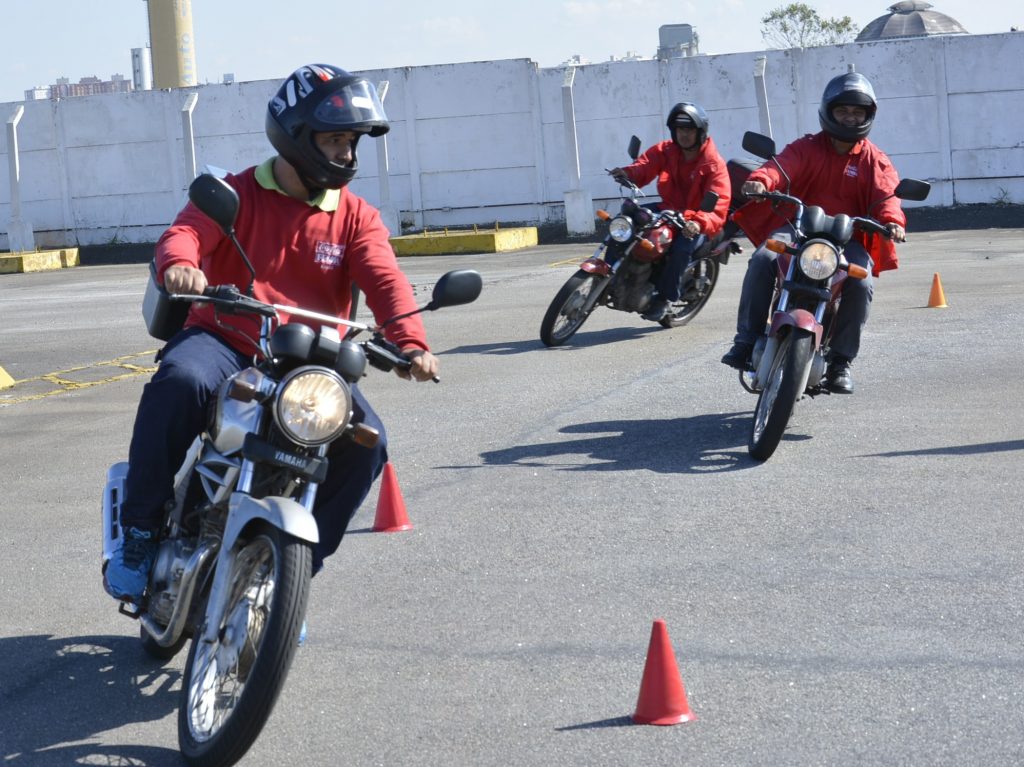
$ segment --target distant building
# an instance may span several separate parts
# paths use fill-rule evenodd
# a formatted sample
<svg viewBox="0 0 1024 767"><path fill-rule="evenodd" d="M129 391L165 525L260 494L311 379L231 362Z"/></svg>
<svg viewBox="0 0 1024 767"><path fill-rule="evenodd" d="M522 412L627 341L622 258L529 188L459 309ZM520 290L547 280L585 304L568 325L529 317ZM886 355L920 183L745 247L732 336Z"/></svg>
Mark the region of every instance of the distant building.
<svg viewBox="0 0 1024 767"><path fill-rule="evenodd" d="M119 74L114 74L109 81L103 81L94 76L84 77L77 83L71 83L67 77L58 78L56 83L49 86L38 86L25 92L26 100L32 100L49 99L54 100L105 93L123 93L132 92L133 88L132 82Z"/></svg>
<svg viewBox="0 0 1024 767"><path fill-rule="evenodd" d="M930 10L934 6L922 0L901 0L888 8L889 13L875 19L865 26L855 40L859 42L929 36L935 35L968 34L966 30L954 19L942 13Z"/></svg>
<svg viewBox="0 0 1024 767"><path fill-rule="evenodd" d="M689 24L670 24L659 26L659 46L657 52L657 58L663 60L667 59L694 56L698 54L699 38L694 27Z"/></svg>

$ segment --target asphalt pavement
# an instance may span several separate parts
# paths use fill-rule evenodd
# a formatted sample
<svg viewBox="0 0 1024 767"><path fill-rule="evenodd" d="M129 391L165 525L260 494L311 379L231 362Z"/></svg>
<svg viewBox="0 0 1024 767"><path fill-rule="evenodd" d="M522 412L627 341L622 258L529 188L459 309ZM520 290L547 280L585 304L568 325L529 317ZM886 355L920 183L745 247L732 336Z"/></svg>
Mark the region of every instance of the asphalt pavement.
<svg viewBox="0 0 1024 767"><path fill-rule="evenodd" d="M440 384L414 384L372 370L363 387L388 425L392 461L413 529L402 533L371 533L377 490L357 516L339 552L313 582L308 636L270 720L243 765L762 765L1016 765L1024 763L1024 567L1022 524L1024 228L919 231L900 250L902 268L879 279L852 394L801 401L779 450L763 465L748 458L745 446L755 399L719 361L731 338L745 258L733 257L706 309L690 325L669 331L630 315L599 309L568 346L547 350L538 339L539 322L552 297L592 245L567 243L502 254L408 258L401 261L424 301L443 270L473 266L485 276L479 301L425 316L426 327L442 364ZM0 393L0 519L0 758L8 765L177 765L176 714L184 655L160 665L141 653L135 622L119 614L100 586L100 496L107 466L125 458L134 412L158 343L146 335L139 311L146 276L145 263L109 263L38 274L0 275L0 364L17 383ZM696 721L664 727L633 725L653 623L664 619L677 671ZM948 307L926 306L937 274Z"/></svg>

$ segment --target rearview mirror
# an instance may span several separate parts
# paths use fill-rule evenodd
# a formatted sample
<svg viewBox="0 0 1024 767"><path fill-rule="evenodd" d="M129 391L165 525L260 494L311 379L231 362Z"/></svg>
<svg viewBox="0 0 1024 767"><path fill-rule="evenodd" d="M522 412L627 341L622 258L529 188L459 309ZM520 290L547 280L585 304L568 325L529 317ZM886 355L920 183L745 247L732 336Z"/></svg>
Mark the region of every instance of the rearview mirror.
<svg viewBox="0 0 1024 767"><path fill-rule="evenodd" d="M641 144L641 140L635 135L633 135L630 140L628 147L628 156L635 161L639 155Z"/></svg>
<svg viewBox="0 0 1024 767"><path fill-rule="evenodd" d="M776 152L776 146L773 139L762 134L749 131L744 134L742 141L742 148L753 155L767 160L775 156Z"/></svg>
<svg viewBox="0 0 1024 767"><path fill-rule="evenodd" d="M217 223L226 234L232 234L239 209L239 200L237 192L223 180L205 172L196 177L190 185L188 192L189 199L198 209Z"/></svg>
<svg viewBox="0 0 1024 767"><path fill-rule="evenodd" d="M482 288L482 277L476 270L467 269L450 271L440 277L434 287L431 300L426 309L431 311L444 307L460 305L473 302L480 295Z"/></svg>
<svg viewBox="0 0 1024 767"><path fill-rule="evenodd" d="M901 199L916 201L924 201L928 196L931 185L927 182L910 178L904 178L898 184L894 192L894 196Z"/></svg>

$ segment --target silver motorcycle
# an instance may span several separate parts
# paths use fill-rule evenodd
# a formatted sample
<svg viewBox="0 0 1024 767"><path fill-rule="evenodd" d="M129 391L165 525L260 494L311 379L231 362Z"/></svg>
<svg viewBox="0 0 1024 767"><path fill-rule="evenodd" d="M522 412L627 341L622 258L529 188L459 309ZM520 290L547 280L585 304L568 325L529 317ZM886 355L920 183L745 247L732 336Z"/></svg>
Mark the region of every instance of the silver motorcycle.
<svg viewBox="0 0 1024 767"><path fill-rule="evenodd" d="M121 601L119 611L139 620L142 645L151 656L168 660L192 640L184 670L178 721L179 748L188 763L208 767L235 764L260 734L283 686L299 641L312 577L313 546L319 537L312 511L319 484L326 478L328 445L343 438L372 447L380 436L374 428L353 421L351 386L364 376L368 364L385 371L409 367L410 361L380 333L396 316L379 328L297 307L263 303L231 286L209 287L204 295L168 295L152 278L143 304L148 330L164 341L180 326L189 302L211 303L219 314L249 313L260 318L258 345L262 361L226 379L217 393L209 426L194 442L176 476L174 497L164 521L147 590L138 604ZM233 232L239 204L236 192L222 180L203 173L189 188L191 202L220 225L253 271ZM102 506L104 568L122 536L121 519L128 463L120 462L109 468ZM469 269L443 274L434 287L431 301L410 314L474 302L482 289L480 274ZM372 330L372 338L356 343L355 336ZM282 310L293 318L287 325L279 321ZM303 319L326 324L316 329Z"/></svg>

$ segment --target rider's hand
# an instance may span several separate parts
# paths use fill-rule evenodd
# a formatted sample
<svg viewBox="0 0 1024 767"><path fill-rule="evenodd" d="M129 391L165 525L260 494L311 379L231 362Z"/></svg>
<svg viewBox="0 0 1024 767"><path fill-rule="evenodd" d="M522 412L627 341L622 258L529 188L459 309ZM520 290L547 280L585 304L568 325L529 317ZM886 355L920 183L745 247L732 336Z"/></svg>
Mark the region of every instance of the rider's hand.
<svg viewBox="0 0 1024 767"><path fill-rule="evenodd" d="M758 181L751 181L749 180L744 182L741 191L744 194L761 194L767 191L766 185Z"/></svg>
<svg viewBox="0 0 1024 767"><path fill-rule="evenodd" d="M436 376L439 368L439 360L431 353L415 347L410 347L402 350L403 354L411 360L411 364L408 370L395 369L396 374L407 380L414 379L418 382L430 381Z"/></svg>
<svg viewBox="0 0 1024 767"><path fill-rule="evenodd" d="M204 272L193 267L183 266L169 266L164 274L163 283L165 288L169 293L187 295L201 295L208 285L207 277Z"/></svg>
<svg viewBox="0 0 1024 767"><path fill-rule="evenodd" d="M896 242L904 242L906 239L906 232L904 228L898 224L894 223L890 223L885 226L889 232L891 239Z"/></svg>
<svg viewBox="0 0 1024 767"><path fill-rule="evenodd" d="M624 169L617 167L608 171L609 175L611 175L616 182L625 185L631 182Z"/></svg>
<svg viewBox="0 0 1024 767"><path fill-rule="evenodd" d="M696 221L688 220L684 222L684 223L681 229L683 235L688 238L692 238L700 234L700 226Z"/></svg>

